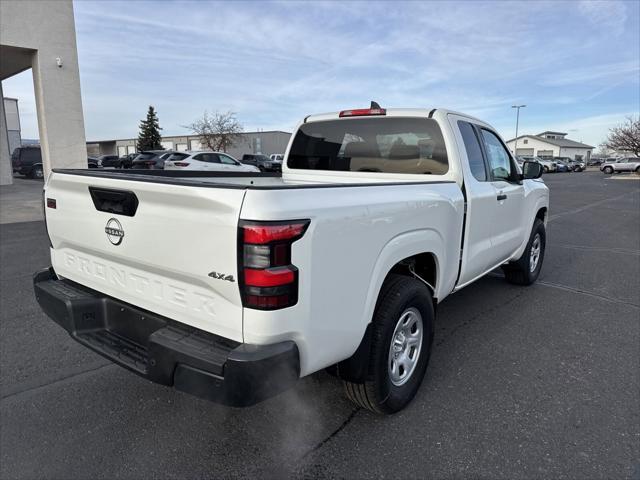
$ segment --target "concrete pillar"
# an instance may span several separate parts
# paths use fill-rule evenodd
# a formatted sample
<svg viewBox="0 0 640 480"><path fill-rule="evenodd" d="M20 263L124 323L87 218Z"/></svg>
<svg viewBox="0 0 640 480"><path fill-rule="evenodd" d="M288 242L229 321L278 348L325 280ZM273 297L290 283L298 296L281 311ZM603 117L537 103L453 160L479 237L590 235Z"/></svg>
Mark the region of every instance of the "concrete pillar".
<svg viewBox="0 0 640 480"><path fill-rule="evenodd" d="M13 183L12 169L10 156L8 135L6 118L5 114L3 96L2 86L0 81L0 185L8 185Z"/></svg>
<svg viewBox="0 0 640 480"><path fill-rule="evenodd" d="M8 47L3 55L3 63L7 64L7 71L2 78L9 76L13 53L24 55L25 50L30 51L28 59L32 68L39 132L45 175L53 168L87 168L87 156L80 86L73 7L71 0L46 1L20 0L1 0L0 31L0 47ZM17 67L13 73L24 70Z"/></svg>

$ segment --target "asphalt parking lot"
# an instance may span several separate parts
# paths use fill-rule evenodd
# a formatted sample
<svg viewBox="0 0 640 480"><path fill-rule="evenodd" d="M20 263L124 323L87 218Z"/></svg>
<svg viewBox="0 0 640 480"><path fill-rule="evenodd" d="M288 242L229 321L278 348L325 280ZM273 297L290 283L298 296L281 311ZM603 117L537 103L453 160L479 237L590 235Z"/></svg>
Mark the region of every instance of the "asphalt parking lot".
<svg viewBox="0 0 640 480"><path fill-rule="evenodd" d="M32 293L31 273L49 265L48 246L43 222L4 223L0 226L1 284L0 327L0 478L206 478L210 477L397 478L640 478L640 177L633 175L604 176L599 171L544 176L552 194L546 258L538 284L525 288L509 285L495 273L443 301L438 312L434 353L422 389L408 409L392 417L382 417L357 409L343 397L340 382L322 372L302 380L296 389L248 409L228 409L145 381L75 343L39 310Z"/></svg>

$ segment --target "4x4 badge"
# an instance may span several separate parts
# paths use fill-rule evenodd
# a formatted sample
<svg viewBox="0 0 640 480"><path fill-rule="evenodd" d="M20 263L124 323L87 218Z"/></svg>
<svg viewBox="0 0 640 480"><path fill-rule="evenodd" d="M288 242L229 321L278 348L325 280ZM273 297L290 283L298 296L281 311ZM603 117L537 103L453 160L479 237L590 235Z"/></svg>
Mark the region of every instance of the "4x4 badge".
<svg viewBox="0 0 640 480"><path fill-rule="evenodd" d="M223 273L219 273L214 271L208 274L208 276L213 278L216 279L227 280L225 281L235 282L234 276L232 275L228 275Z"/></svg>

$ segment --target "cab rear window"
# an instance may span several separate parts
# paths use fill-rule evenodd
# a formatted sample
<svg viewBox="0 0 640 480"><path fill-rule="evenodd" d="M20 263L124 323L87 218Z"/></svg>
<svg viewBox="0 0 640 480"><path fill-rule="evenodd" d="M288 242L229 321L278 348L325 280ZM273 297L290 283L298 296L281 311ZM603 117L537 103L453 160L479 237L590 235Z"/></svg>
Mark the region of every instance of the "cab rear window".
<svg viewBox="0 0 640 480"><path fill-rule="evenodd" d="M294 169L392 173L441 175L447 173L449 166L444 140L439 126L435 120L426 118L376 117L333 120L304 124L300 127L292 144L288 159L288 167Z"/></svg>

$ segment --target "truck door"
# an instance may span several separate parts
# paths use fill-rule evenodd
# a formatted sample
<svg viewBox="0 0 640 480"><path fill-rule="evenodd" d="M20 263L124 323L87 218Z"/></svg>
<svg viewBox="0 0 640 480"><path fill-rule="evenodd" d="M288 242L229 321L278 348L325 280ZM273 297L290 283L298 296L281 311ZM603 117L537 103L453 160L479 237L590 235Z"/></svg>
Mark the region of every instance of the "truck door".
<svg viewBox="0 0 640 480"><path fill-rule="evenodd" d="M510 258L520 247L525 237L524 226L524 187L518 177L518 171L513 160L506 147L494 132L484 127L480 127L479 131L488 165L492 185L495 191L495 201L493 214L487 220L491 222L493 231L491 251L489 255L489 267L496 266Z"/></svg>
<svg viewBox="0 0 640 480"><path fill-rule="evenodd" d="M468 283L487 271L492 255L492 237L494 230L492 221L496 208L496 195L483 154L482 141L479 135L479 128L470 123L467 118L450 115L450 119L456 136L464 178L464 191L467 204L466 217L462 250L462 258L461 267L457 284L462 285Z"/></svg>

